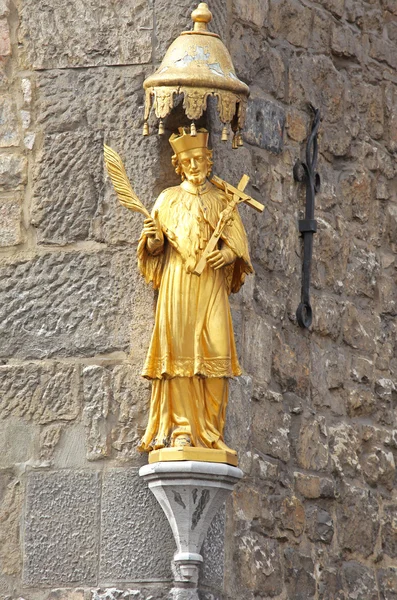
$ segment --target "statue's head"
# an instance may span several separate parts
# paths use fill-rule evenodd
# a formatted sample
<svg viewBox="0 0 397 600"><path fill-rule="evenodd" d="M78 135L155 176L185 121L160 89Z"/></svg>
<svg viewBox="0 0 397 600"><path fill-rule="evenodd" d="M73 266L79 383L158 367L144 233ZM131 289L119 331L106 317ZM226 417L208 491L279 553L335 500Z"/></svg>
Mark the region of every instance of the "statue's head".
<svg viewBox="0 0 397 600"><path fill-rule="evenodd" d="M192 136L187 129L179 128L178 134L173 134L169 140L174 152L172 159L172 163L176 171L181 177L182 181L186 179L195 186L199 186L203 185L212 168L212 151L207 148L209 133L204 129L198 130L196 135Z"/></svg>

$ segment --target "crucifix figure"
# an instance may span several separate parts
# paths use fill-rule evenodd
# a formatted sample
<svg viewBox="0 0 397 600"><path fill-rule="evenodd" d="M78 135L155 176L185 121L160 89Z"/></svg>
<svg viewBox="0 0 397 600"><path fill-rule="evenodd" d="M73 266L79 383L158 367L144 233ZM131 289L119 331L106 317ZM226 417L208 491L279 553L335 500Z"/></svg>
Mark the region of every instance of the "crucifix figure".
<svg viewBox="0 0 397 600"><path fill-rule="evenodd" d="M152 380L152 392L148 425L139 449L150 451L166 447L190 446L225 450L234 453L224 442L223 433L228 395L228 378L240 375L241 371L236 352L228 295L239 290L247 273L252 272L245 230L234 204L227 215L231 197L207 180L212 167L212 151L207 148L208 132L200 131L194 137L181 128L178 134L171 136L170 143L174 151L172 162L183 182L178 186L167 189L160 194L153 208L152 218L146 218L138 249L138 265L147 282L151 281L159 291L154 329L143 372L144 377ZM196 268L222 216L224 211L224 224L216 242L207 254L204 267L198 274Z"/></svg>
<svg viewBox="0 0 397 600"><path fill-rule="evenodd" d="M182 180L181 185L166 189L159 196L150 215L133 193L119 158L113 151L105 146L105 156L109 172L121 202L129 208L142 212L146 217L138 246L138 266L146 281L159 290L154 328L142 375L152 381L152 389L148 424L138 449L148 452L172 448L180 450L200 449L204 452L199 460L224 461L207 450L219 450L234 460L236 453L225 444L223 434L228 396L228 379L242 374L237 356L228 296L238 291L244 282L245 276L253 271L249 255L246 233L237 209L238 202L246 202L258 211L264 210L262 205L243 192L249 177L243 176L237 188L216 177L208 179L212 166L212 152L208 147L208 131L200 130L193 135L181 127L178 134L171 135L170 143L174 151L172 163Z"/></svg>

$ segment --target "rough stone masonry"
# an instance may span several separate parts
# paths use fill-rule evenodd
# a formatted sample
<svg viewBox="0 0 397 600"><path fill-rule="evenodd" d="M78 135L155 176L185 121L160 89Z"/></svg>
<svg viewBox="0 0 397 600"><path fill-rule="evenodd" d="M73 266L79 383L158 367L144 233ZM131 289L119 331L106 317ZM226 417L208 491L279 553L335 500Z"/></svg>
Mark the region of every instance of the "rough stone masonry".
<svg viewBox="0 0 397 600"><path fill-rule="evenodd" d="M244 376L233 382L228 423L229 443L238 450L245 476L224 512L216 517L204 547L207 560L200 583L203 600L397 600L397 379L397 2L391 0L212 0L213 28L228 44L238 74L252 89L244 148L234 151L214 139L216 174L236 184L244 171L251 177L250 193L267 206L263 218L242 207L256 273L233 300L233 315ZM102 167L102 145L105 141L121 153L136 191L149 208L160 191L175 182L167 139L142 138L143 80L157 66L170 42L190 23L191 0L0 0L0 600L165 600L172 576L169 565L175 547L167 522L136 472L146 459L136 452L148 405L148 386L138 375L148 344L155 297L136 274L135 251L142 220L119 206ZM304 143L310 128L309 102L322 109L319 168L323 184L318 198L313 273L314 323L310 331L299 329L294 313L299 302L302 252L297 223L304 210L304 190L292 178L293 164L304 157Z"/></svg>

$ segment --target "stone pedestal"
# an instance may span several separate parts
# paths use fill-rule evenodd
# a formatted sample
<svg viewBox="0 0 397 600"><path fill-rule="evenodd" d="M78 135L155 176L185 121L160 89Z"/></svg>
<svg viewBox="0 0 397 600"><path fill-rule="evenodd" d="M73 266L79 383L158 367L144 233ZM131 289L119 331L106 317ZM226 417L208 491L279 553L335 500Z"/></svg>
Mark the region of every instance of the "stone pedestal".
<svg viewBox="0 0 397 600"><path fill-rule="evenodd" d="M197 584L200 565L203 561L200 551L209 526L214 516L243 474L241 470L228 464L196 461L172 461L154 463L142 467L139 472L140 476L144 478L163 510L171 526L177 546L177 550L174 556L174 587L171 591L171 598L178 600L197 600Z"/></svg>

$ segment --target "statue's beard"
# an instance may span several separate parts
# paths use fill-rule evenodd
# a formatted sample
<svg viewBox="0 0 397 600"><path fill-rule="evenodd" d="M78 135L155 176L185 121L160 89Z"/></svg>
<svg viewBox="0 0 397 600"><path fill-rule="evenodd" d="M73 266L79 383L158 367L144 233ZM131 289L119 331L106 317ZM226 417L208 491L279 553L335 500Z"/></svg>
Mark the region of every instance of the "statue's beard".
<svg viewBox="0 0 397 600"><path fill-rule="evenodd" d="M199 174L189 176L188 179L191 183L197 186L199 186L203 185L206 179L206 176L201 173L197 173Z"/></svg>

